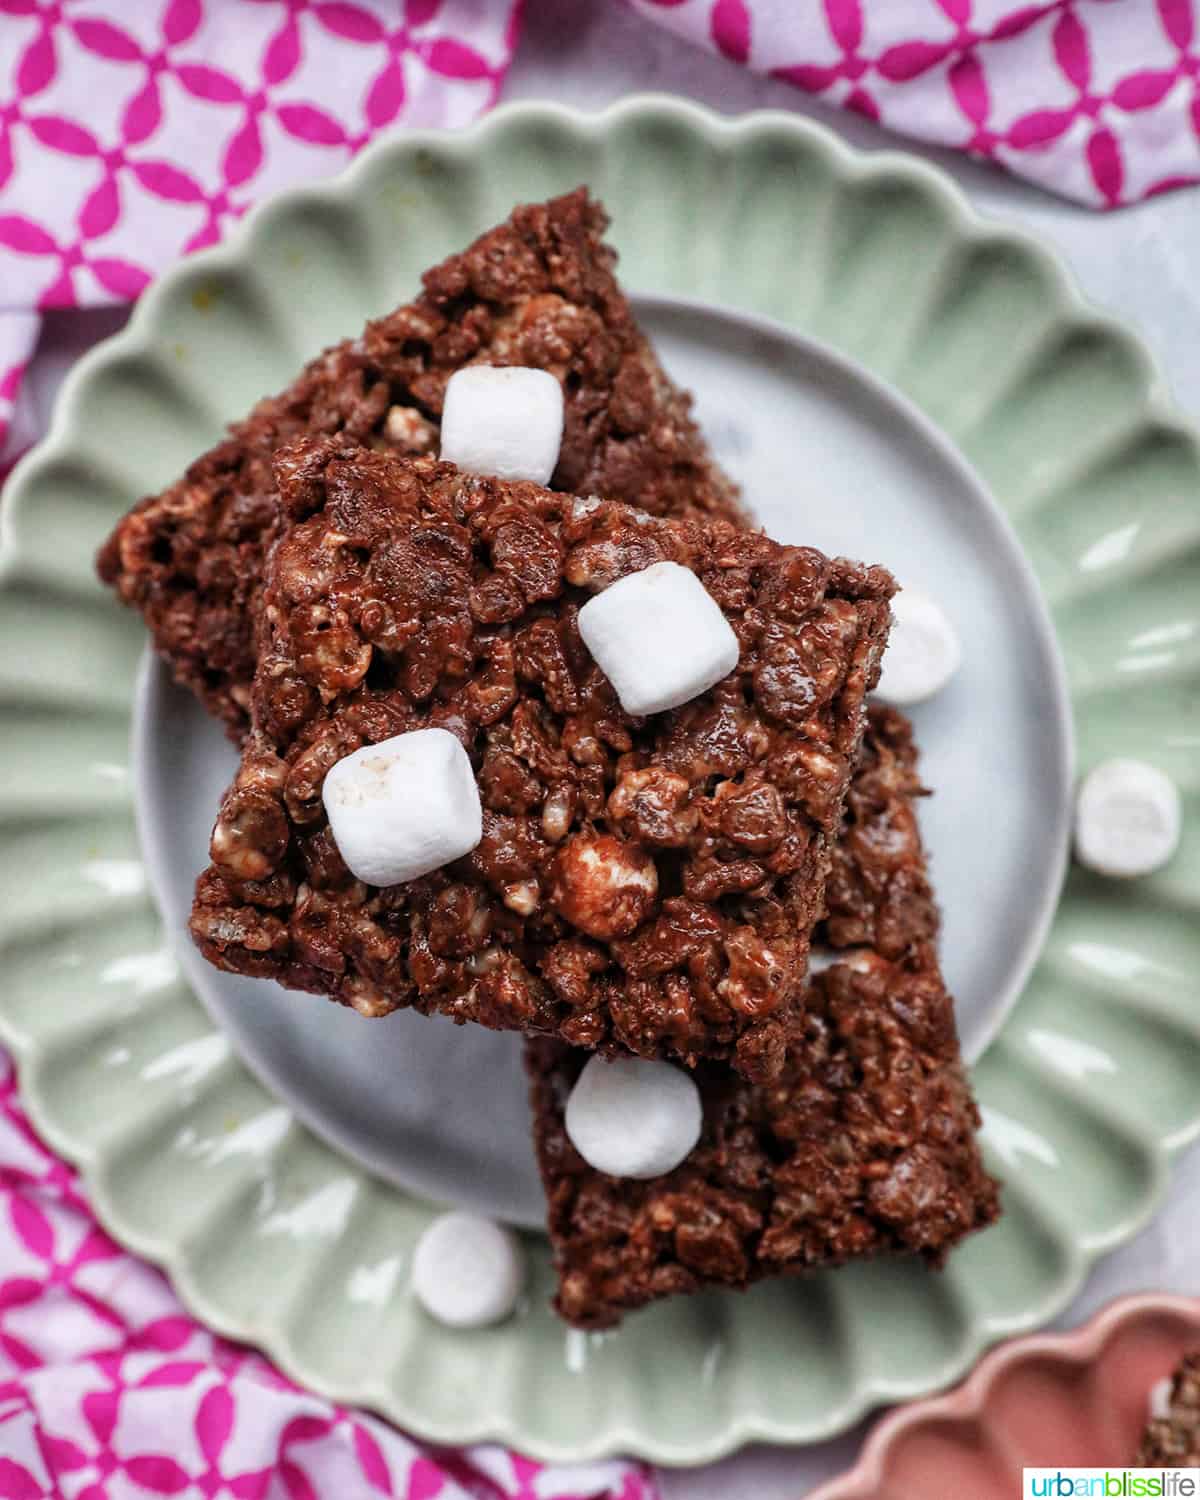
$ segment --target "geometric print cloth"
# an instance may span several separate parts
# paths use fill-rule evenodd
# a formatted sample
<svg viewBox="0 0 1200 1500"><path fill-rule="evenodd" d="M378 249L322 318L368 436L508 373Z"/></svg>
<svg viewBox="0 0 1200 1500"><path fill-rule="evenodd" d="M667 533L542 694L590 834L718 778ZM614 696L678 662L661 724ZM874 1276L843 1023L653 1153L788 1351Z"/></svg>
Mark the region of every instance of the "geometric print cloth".
<svg viewBox="0 0 1200 1500"><path fill-rule="evenodd" d="M618 1462L577 1467L544 1466L493 1445L457 1450L429 1449L378 1419L301 1391L260 1355L212 1335L185 1313L160 1272L120 1249L97 1225L75 1172L42 1146L20 1108L11 1063L0 1050L0 1500L146 1500L155 1495L185 1500L586 1500L656 1500L653 1482L641 1467Z"/></svg>
<svg viewBox="0 0 1200 1500"><path fill-rule="evenodd" d="M520 6L512 0L0 0L0 448L39 327L39 309L131 300L162 269L190 251L215 242L256 202L281 187L334 174L377 133L402 126L464 126L494 103L511 58Z"/></svg>
<svg viewBox="0 0 1200 1500"><path fill-rule="evenodd" d="M1200 180L1200 7L1192 0L1056 0L1019 4L1011 0L629 0L639 13L756 71L784 80L904 135L969 153L1091 207L1112 208Z"/></svg>

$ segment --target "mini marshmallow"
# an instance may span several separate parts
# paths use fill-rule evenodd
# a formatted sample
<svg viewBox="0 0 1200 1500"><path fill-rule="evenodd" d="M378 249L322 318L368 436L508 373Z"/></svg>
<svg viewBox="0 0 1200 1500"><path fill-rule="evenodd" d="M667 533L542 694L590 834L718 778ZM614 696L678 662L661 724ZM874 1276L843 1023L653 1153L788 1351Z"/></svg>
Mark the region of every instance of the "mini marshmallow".
<svg viewBox="0 0 1200 1500"><path fill-rule="evenodd" d="M703 1117L699 1090L689 1073L667 1063L637 1058L620 1058L610 1062L594 1055L585 1065L568 1098L565 1113L566 1133L577 1151L594 1169L612 1176L645 1180L663 1175L683 1161L699 1140Z"/></svg>
<svg viewBox="0 0 1200 1500"><path fill-rule="evenodd" d="M416 1298L433 1318L450 1327L463 1329L484 1327L507 1318L515 1307L524 1283L525 1269L519 1242L511 1232L483 1216L458 1211L442 1214L431 1223L418 1240L412 1264L412 1289Z"/></svg>
<svg viewBox="0 0 1200 1500"><path fill-rule="evenodd" d="M877 693L881 699L898 706L907 706L925 701L946 686L961 664L962 650L956 632L940 606L930 597L915 590L903 589L892 600L893 624L885 653Z"/></svg>
<svg viewBox="0 0 1200 1500"><path fill-rule="evenodd" d="M1158 768L1134 760L1116 759L1099 764L1083 779L1077 794L1075 817L1075 849L1080 863L1101 874L1119 879L1148 875L1164 866L1174 854L1182 834L1182 813L1179 793L1174 783Z"/></svg>
<svg viewBox="0 0 1200 1500"><path fill-rule="evenodd" d="M839 950L822 947L815 947L810 950L807 972L809 976L818 976L837 966L848 968L856 972L865 974L886 963L874 950L864 947L848 948Z"/></svg>
<svg viewBox="0 0 1200 1500"><path fill-rule="evenodd" d="M815 945L810 948L808 959L807 972L809 976L816 976L824 973L836 965L844 961L844 953L830 948Z"/></svg>
<svg viewBox="0 0 1200 1500"><path fill-rule="evenodd" d="M1153 1421L1169 1419L1172 1407L1173 1379L1168 1375L1155 1382L1150 1390L1147 1403L1148 1420Z"/></svg>
<svg viewBox="0 0 1200 1500"><path fill-rule="evenodd" d="M585 604L578 614L578 625L585 644L615 690L625 711L633 715L653 714L677 707L699 696L733 671L739 660L738 639L721 610L692 571L674 562L661 562L620 579Z"/></svg>
<svg viewBox="0 0 1200 1500"><path fill-rule="evenodd" d="M374 886L387 887L416 878L469 853L482 837L482 807L470 759L454 735L438 727L405 733L361 748L336 763L325 776L322 798L333 836L344 862L357 879Z"/></svg>
<svg viewBox="0 0 1200 1500"><path fill-rule="evenodd" d="M438 430L416 407L393 405L388 411L384 423L383 434L386 440L406 453L423 454L431 452L437 445Z"/></svg>
<svg viewBox="0 0 1200 1500"><path fill-rule="evenodd" d="M562 440L564 416L563 391L556 377L541 369L472 365L456 371L449 379L444 394L441 430L441 458L471 473L494 476L507 480L530 480L543 485L549 481L557 464Z"/></svg>

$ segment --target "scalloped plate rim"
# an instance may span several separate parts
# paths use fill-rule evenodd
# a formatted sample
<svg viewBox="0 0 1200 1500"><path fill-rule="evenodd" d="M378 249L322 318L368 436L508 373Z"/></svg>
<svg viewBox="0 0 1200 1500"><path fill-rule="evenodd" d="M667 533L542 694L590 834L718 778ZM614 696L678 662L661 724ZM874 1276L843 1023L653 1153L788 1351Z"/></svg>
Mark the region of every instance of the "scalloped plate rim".
<svg viewBox="0 0 1200 1500"><path fill-rule="evenodd" d="M1200 436L1173 402L1142 338L1082 296L1059 255L1025 230L986 219L938 168L896 150L857 152L824 126L779 110L756 111L731 119L668 95L644 92L596 113L543 102L503 104L463 131L413 130L374 142L336 177L275 193L255 207L222 244L197 253L165 271L140 299L126 327L83 355L63 381L47 435L14 466L0 523L0 587L22 577L40 579L16 549L17 526L24 518L23 492L64 452L78 418L77 407L85 389L110 368L149 353L160 301L175 282L239 263L260 226L298 200L336 201L354 196L360 178L388 157L403 157L432 148L468 157L483 138L514 121L528 120L600 137L625 121L667 116L720 147L763 132L780 131L824 152L839 176L857 181L895 176L918 184L949 213L952 232L966 241L1005 243L1038 264L1054 289L1054 324L1091 327L1123 347L1145 378L1139 417L1183 439L1200 462ZM860 1377L852 1396L805 1429L746 1413L734 1414L708 1441L681 1446L612 1420L584 1444L561 1445L543 1435L528 1435L511 1415L495 1409L470 1426L416 1412L396 1391L349 1391L292 1356L282 1329L255 1330L246 1321L226 1317L193 1282L182 1248L133 1229L111 1202L102 1180L104 1152L95 1142L58 1125L44 1104L36 1080L48 1051L0 1009L0 1038L16 1058L28 1114L49 1145L80 1168L100 1221L120 1241L165 1269L187 1307L224 1336L256 1344L297 1380L334 1399L373 1407L430 1441L448 1443L488 1440L511 1442L543 1460L582 1462L623 1452L664 1464L693 1465L716 1461L747 1442L809 1443L841 1432L879 1405L931 1390L928 1378L910 1387L902 1381ZM1002 1326L1012 1332L1048 1321L1066 1306L1100 1253L1135 1233L1153 1214L1162 1198L1169 1154L1200 1133L1200 1114L1165 1145L1154 1139L1155 1181L1151 1194L1101 1243L1068 1243L1063 1278L1042 1305ZM979 1318L941 1364L937 1390L960 1378L987 1345L1004 1334L994 1320Z"/></svg>
<svg viewBox="0 0 1200 1500"><path fill-rule="evenodd" d="M352 199L360 177L389 154L406 155L436 146L464 156L486 134L513 119L542 120L570 128L584 128L600 133L644 112L671 115L717 143L735 143L738 137L780 128L818 145L835 163L840 174L858 180L878 175L907 177L922 184L953 215L956 229L970 240L1001 240L1016 245L1042 265L1055 285L1060 313L1073 314L1121 343L1150 378L1143 411L1182 437L1200 454L1200 435L1174 402L1143 339L1082 294L1060 254L1021 227L995 222L977 211L956 183L934 166L895 148L857 152L824 125L778 109L753 111L729 118L671 95L649 91L632 95L600 111L578 111L568 106L542 101L519 101L499 106L463 130L414 129L395 137L385 136L367 147L341 172L320 182L282 189L254 206L221 243L188 256L158 275L135 304L128 325L85 353L66 376L58 394L47 434L16 463L7 481L10 503L5 509L4 528L12 527L13 503L33 472L57 456L82 389L99 371L129 355L147 353L153 321L168 284L187 274L200 274L241 258L258 228L285 204L306 199ZM10 532L0 532L7 554Z"/></svg>

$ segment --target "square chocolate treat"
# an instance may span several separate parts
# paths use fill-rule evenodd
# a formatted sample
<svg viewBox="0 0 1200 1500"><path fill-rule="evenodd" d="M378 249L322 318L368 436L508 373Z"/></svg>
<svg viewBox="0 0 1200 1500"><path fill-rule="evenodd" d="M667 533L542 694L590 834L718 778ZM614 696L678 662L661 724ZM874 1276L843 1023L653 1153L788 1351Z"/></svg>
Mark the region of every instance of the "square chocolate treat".
<svg viewBox="0 0 1200 1500"><path fill-rule="evenodd" d="M775 542L725 522L664 519L622 504L470 475L430 458L407 459L332 439L308 440L279 456L275 478L289 525L267 562L251 733L213 834L211 867L199 880L191 925L194 940L214 965L328 996L374 1017L403 1006L499 1028L553 1034L588 1050L731 1060L747 1076L771 1077L782 1064L787 1021L800 996L812 927L821 914L830 856L888 629L894 584L888 572ZM450 731L469 754L482 804L482 839L470 853L417 879L380 888L353 877L331 833L322 794L327 772L360 748L430 726ZM690 569L735 633L739 659L727 676L683 706L638 718L627 714L579 635L580 607L609 584L665 561Z"/></svg>
<svg viewBox="0 0 1200 1500"><path fill-rule="evenodd" d="M718 1065L703 1062L694 1073L704 1113L701 1140L677 1168L653 1180L608 1177L583 1161L566 1134L564 1104L589 1055L550 1037L526 1042L537 1152L548 1200L549 1230L559 1276L556 1309L570 1322L585 1328L611 1327L627 1312L662 1297L713 1287L742 1288L768 1276L795 1275L885 1253L916 1252L936 1266L963 1236L994 1221L999 1211L997 1184L985 1173L976 1139L979 1118L960 1059L953 1009L936 956L937 916L912 803L921 792L910 725L897 711L873 708L828 884L829 915L817 938L847 949L831 967L810 976L803 1002L788 1016L789 1049L784 1071L773 1084L750 1083Z"/></svg>
<svg viewBox="0 0 1200 1500"><path fill-rule="evenodd" d="M581 188L547 203L516 208L510 219L424 275L421 296L312 360L286 390L261 402L172 486L141 501L118 525L98 556L99 575L144 616L156 646L174 672L238 738L244 733L254 664L254 622L261 593L264 552L278 534L282 516L271 468L275 450L303 436L338 434L412 453L436 452L444 391L450 375L467 364L522 365L546 370L562 381L566 424L553 487L627 500L659 515L709 515L742 521L736 489L712 461L690 413L690 398L669 381L639 328L612 272L616 255L603 239L608 216Z"/></svg>

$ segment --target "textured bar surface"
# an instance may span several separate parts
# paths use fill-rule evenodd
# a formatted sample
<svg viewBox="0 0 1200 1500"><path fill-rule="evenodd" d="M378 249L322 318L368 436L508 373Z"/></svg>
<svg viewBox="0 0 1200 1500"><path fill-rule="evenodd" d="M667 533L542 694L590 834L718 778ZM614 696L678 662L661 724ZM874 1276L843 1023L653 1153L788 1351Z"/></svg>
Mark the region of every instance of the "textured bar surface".
<svg viewBox="0 0 1200 1500"><path fill-rule="evenodd" d="M237 739L244 731L254 664L253 639L265 550L278 534L282 516L270 466L275 450L303 436L337 434L414 453L436 451L444 390L451 373L469 363L524 365L548 370L564 384L565 432L553 487L630 501L658 515L712 515L742 521L736 489L713 462L690 412L691 400L665 376L614 277L615 252L602 240L608 221L603 208L582 189L544 204L523 206L469 248L424 274L422 295L312 360L285 391L262 402L169 488L140 502L118 525L98 556L99 575L144 616L158 652Z"/></svg>
<svg viewBox="0 0 1200 1500"><path fill-rule="evenodd" d="M199 881L191 932L208 959L224 968L330 996L371 1016L405 1005L499 1028L552 1033L589 1049L732 1059L747 1076L770 1077L782 1065L786 1019L802 988L810 931L821 913L831 852L890 620L891 575L719 522L661 519L622 504L464 474L431 458L409 460L332 439L310 440L280 455L276 479L291 523L269 560L250 736L213 834L213 865ZM471 855L410 884L375 890L351 878L330 836L320 794L329 767L361 746L430 724L455 732L473 759L484 809L483 841ZM713 689L675 710L636 719L625 713L577 631L579 606L615 579L668 559L693 569L739 637L739 666Z"/></svg>
<svg viewBox="0 0 1200 1500"><path fill-rule="evenodd" d="M697 1073L706 1118L700 1143L675 1171L650 1181L615 1180L589 1167L572 1147L564 1127L564 1102L588 1055L545 1037L526 1043L537 1153L548 1199L549 1229L560 1279L556 1307L567 1320L585 1328L611 1327L627 1312L662 1297L717 1286L740 1288L770 1275L794 1275L883 1253L916 1252L936 1266L961 1237L992 1222L999 1212L997 1186L983 1168L975 1136L979 1118L960 1059L952 1002L941 976L935 948L938 918L913 809L920 787L911 726L898 712L874 707L827 886L828 916L817 937L848 950L832 967L810 977L803 1005L789 1019L789 1053L783 1075L770 1085L751 1084L718 1065L702 1064Z"/></svg>

